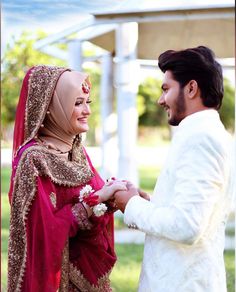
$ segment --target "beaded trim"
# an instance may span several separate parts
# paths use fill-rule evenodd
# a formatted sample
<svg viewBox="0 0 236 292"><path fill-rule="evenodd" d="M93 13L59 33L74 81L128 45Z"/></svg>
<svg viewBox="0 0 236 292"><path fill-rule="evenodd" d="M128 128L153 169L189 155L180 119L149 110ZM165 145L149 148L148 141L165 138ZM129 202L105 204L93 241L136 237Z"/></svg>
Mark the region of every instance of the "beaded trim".
<svg viewBox="0 0 236 292"><path fill-rule="evenodd" d="M61 67L40 65L33 68L30 74L28 88L28 93L26 106L25 113L25 132L24 143L21 147L29 142L33 138L34 138L43 122L55 88L58 80L62 73L66 71L71 71L70 69Z"/></svg>
<svg viewBox="0 0 236 292"><path fill-rule="evenodd" d="M60 285L59 290L58 292L66 292L70 291L69 288L69 240L67 240L66 244L63 250L62 260L61 273Z"/></svg>
<svg viewBox="0 0 236 292"><path fill-rule="evenodd" d="M8 291L21 291L21 287L25 271L27 253L26 226L26 222L31 205L37 193L36 182L38 176L47 176L56 184L71 187L87 183L92 178L93 174L89 166L81 145L77 151L79 155L75 161L67 161L50 152L50 150L40 145L35 145L26 149L23 153L18 164L14 180L11 209L10 230L8 256Z"/></svg>
<svg viewBox="0 0 236 292"><path fill-rule="evenodd" d="M49 196L50 198L50 200L54 208L56 208L57 202L56 194L53 192L51 192Z"/></svg>
<svg viewBox="0 0 236 292"><path fill-rule="evenodd" d="M92 286L90 283L83 275L80 270L79 270L71 263L70 262L69 269L69 278L72 283L79 289L79 291L99 292L112 292L112 289L111 289L109 277L111 270L105 274L105 275L98 279L97 285L92 284Z"/></svg>
<svg viewBox="0 0 236 292"><path fill-rule="evenodd" d="M80 230L87 230L92 228L92 224L89 220L88 217L87 212L82 204L83 203L76 203L72 208L72 213L74 216L76 220Z"/></svg>

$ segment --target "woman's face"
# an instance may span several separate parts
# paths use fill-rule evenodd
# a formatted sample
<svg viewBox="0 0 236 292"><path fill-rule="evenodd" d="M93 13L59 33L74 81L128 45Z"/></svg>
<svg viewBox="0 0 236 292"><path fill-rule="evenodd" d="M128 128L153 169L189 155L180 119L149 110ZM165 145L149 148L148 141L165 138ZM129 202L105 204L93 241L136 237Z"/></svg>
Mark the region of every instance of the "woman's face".
<svg viewBox="0 0 236 292"><path fill-rule="evenodd" d="M77 98L75 103L74 108L70 121L70 123L76 134L80 134L81 133L86 132L89 130L88 121L88 117L91 113L90 106L91 101L89 95L84 93L85 94L82 94L78 97Z"/></svg>

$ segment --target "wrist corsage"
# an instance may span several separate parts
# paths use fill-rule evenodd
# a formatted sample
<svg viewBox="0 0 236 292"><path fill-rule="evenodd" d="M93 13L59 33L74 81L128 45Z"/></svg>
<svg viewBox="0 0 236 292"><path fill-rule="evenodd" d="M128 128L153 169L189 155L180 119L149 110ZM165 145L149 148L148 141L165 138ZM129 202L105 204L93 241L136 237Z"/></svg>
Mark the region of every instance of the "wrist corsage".
<svg viewBox="0 0 236 292"><path fill-rule="evenodd" d="M107 210L107 206L103 203L98 203L99 196L94 194L96 193L95 192L90 185L86 185L80 190L79 200L81 203L83 202L87 204L93 211L94 215L98 217L102 216Z"/></svg>

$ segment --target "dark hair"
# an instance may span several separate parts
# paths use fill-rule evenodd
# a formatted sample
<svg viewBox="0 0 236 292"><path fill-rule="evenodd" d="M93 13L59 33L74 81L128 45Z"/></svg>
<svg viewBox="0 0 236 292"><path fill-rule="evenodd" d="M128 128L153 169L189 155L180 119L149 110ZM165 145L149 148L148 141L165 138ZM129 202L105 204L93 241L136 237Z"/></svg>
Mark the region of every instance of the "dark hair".
<svg viewBox="0 0 236 292"><path fill-rule="evenodd" d="M195 48L191 48L184 50L176 51L172 50L168 50L161 54L158 59L158 65L162 72L171 71L175 80L180 83L182 89L190 80L194 80L197 82L201 92L201 97L203 101L204 106L209 107L213 107L219 109L221 105L224 92L223 83L222 69L219 63L215 60L215 56L212 50L204 46L200 46Z"/></svg>

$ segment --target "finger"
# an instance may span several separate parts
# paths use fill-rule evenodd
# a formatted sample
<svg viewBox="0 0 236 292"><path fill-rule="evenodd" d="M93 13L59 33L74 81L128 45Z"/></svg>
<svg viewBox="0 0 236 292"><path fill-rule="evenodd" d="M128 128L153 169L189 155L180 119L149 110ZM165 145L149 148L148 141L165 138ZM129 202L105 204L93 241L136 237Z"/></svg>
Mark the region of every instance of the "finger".
<svg viewBox="0 0 236 292"><path fill-rule="evenodd" d="M117 192L115 191L127 191L127 187L123 185L115 185L117 186L113 186L112 190L113 188L113 191Z"/></svg>

